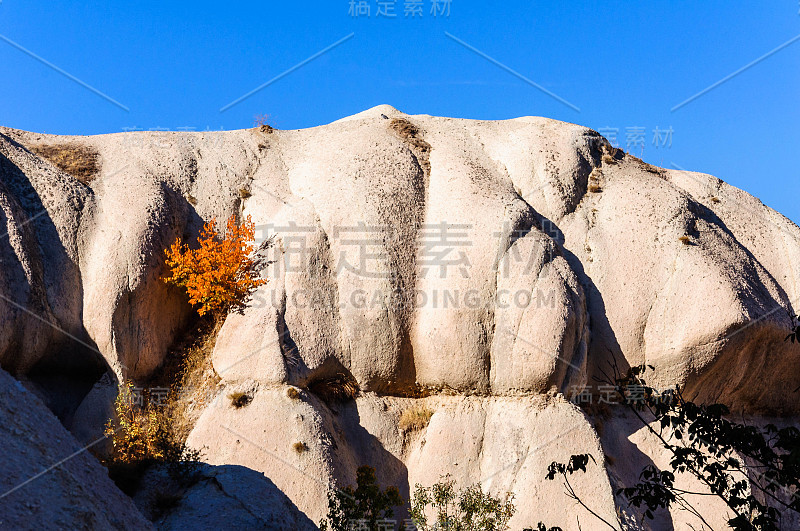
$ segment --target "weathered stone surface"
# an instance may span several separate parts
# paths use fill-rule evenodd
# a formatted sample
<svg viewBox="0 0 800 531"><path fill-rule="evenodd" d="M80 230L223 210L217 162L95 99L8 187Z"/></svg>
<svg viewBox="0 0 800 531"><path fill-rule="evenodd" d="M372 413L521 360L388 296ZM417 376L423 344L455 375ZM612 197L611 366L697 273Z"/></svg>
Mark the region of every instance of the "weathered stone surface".
<svg viewBox="0 0 800 531"><path fill-rule="evenodd" d="M330 485L355 484L355 469L364 464L375 467L380 484L398 486L406 500L416 484L431 485L448 473L461 486L477 483L496 496L512 491L516 496L518 509L511 526L515 529L543 520L552 525L571 526L577 513L587 520L591 517L565 495L562 483L543 480L552 461L568 461L571 454L588 452L602 465L604 455L593 429L579 410L562 399L549 399L543 396L490 398L443 396L418 400L367 395L348 405L334 406L334 412L306 392L298 400L287 397L285 387L258 388L250 405L237 410L223 394L205 411L191 435L188 444L204 448L205 458L212 465L233 464L262 472L316 523L327 514L327 491ZM613 490L600 468L576 481L576 490L594 511L608 518L614 518ZM404 433L397 427L401 413L417 403L434 412L427 427L418 432ZM305 445L299 452L296 444Z"/></svg>
<svg viewBox="0 0 800 531"><path fill-rule="evenodd" d="M140 483L141 487L134 496L134 501L142 513L152 520L158 529L171 530L222 529L246 529L298 531L318 529L264 474L244 467L233 465L212 466L208 465L197 465L192 472L192 477L188 484L174 477L163 466L149 469Z"/></svg>
<svg viewBox="0 0 800 531"><path fill-rule="evenodd" d="M350 372L365 390L396 393L414 385L495 394L559 391L584 384L613 354L620 364L647 362L657 367L659 382L685 383L693 396L727 401L738 409L798 408L774 390L797 378L797 350L781 342L797 291L798 228L743 193L703 175L653 168L630 156L609 157L607 141L589 129L540 118L487 122L407 115L383 105L329 125L300 131L122 134L68 139L98 151L102 165L100 175L86 187L28 152L22 146L67 139L5 129L2 138L4 220L12 234L0 250L18 267L5 270L5 297L88 340L119 375L143 377L155 370L188 314L181 295L160 282L162 250L176 236L193 237L204 220L240 212L253 216L263 238L272 237L265 274L270 278L243 316L233 316L221 333L214 366L229 379L254 378L265 383L304 383L333 372ZM45 334L24 334L20 331L48 328L12 305L4 315L3 354L6 366L24 371L54 346ZM11 344L43 337L38 344L25 344L25 356L10 356ZM35 209L48 213L26 226ZM30 197L53 197L38 206ZM722 378L727 385L707 385Z"/></svg>
<svg viewBox="0 0 800 531"><path fill-rule="evenodd" d="M800 228L748 195L708 175L656 168L612 149L598 133L580 126L534 117L492 122L406 115L386 105L323 126L295 131L246 130L215 133L134 133L67 138L0 128L0 233L0 363L3 368L42 387L42 373L86 373L90 384L109 368L119 377L144 379L155 371L191 313L183 295L161 283L163 250L176 236L193 240L205 220L250 214L258 227L262 273L268 279L243 313L228 316L211 357L223 389L255 389L253 403L234 410L224 393L202 414L189 442L209 448L205 459L215 466L237 465L265 475L314 523L325 513L325 494L333 481L353 483L356 466L373 463L382 482L400 485L406 495L416 482L430 483L445 471L498 493L511 488L526 504L514 524L563 523L568 502L557 484L541 482L542 467L582 448L599 458L624 442L604 438L602 449L589 423L559 396L590 387L613 360L621 370L643 362L655 366L653 385L682 385L690 399L725 402L752 420L761 415L797 415L800 393L785 393L800 382L800 348L784 341L800 296ZM80 183L25 148L60 141L90 147L100 155L101 171L89 184ZM302 387L340 372L353 377L367 394L353 404L330 409L306 391L298 401L284 395L288 384ZM416 434L401 433L396 420L413 399L395 397L421 388L434 395L422 401L436 410L427 429ZM615 503L607 474L629 477L630 472L605 464L584 481L596 509L612 517ZM84 439L95 429L106 395L97 389L65 415ZM187 498L186 523L198 517L215 487L206 482ZM646 439L631 437L654 462L663 458Z"/></svg>
<svg viewBox="0 0 800 531"><path fill-rule="evenodd" d="M74 529L151 529L151 525L138 511L132 501L119 490L109 478L105 469L59 422L40 400L6 372L0 370L0 442L3 454L0 478L0 529L35 529L51 528Z"/></svg>

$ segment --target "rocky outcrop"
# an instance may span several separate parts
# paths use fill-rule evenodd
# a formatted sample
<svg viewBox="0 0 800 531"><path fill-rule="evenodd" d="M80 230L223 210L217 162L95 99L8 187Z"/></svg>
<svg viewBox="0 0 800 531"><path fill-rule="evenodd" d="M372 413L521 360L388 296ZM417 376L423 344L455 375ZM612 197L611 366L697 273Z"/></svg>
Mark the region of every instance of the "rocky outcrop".
<svg viewBox="0 0 800 531"><path fill-rule="evenodd" d="M151 520L158 529L175 530L214 529L247 529L293 531L318 529L270 479L261 473L245 467L234 465L196 465L181 478L169 473L168 468L156 466L148 470L140 482L140 488L134 495L134 501L141 512Z"/></svg>
<svg viewBox="0 0 800 531"><path fill-rule="evenodd" d="M262 274L267 278L243 313L229 315L218 336L212 358L222 393L202 415L190 437L214 466L238 465L264 474L315 522L325 512L325 495L332 481L352 482L354 468L366 462L379 468L379 479L409 489L449 472L460 481L480 481L493 492L514 491L525 503L514 524L533 525L535 518L571 526L560 509L569 503L558 485L540 481L547 463L583 449L597 458L598 469L583 485L598 511L613 517L615 478L626 476L603 458L613 453L588 420L564 399L582 390L598 393L595 379L614 364L621 370L644 362L653 366L656 386L681 385L690 399L725 402L742 415L798 415L800 393L785 393L800 381L800 348L784 341L800 296L800 228L745 193L707 175L654 167L612 148L598 133L579 126L534 117L492 122L406 115L388 106L381 106L324 126L298 131L259 129L213 133L133 133L67 138L0 128L0 229L9 233L0 242L0 365L47 393L48 374L85 374L80 399L60 416L85 438L96 432L110 393L92 384L108 369L118 378L146 379L155 372L191 314L183 295L161 283L163 250L176 237L192 240L207 219L249 214L256 224ZM77 144L98 153L99 173L84 185L30 151L39 144ZM285 395L288 384L302 388L339 374L356 381L364 393L354 404L328 407L307 391L298 401ZM435 410L428 428L411 434L397 428L399 414L416 402ZM226 393L241 387L254 392L253 403L242 409L231 408Z"/></svg>
<svg viewBox="0 0 800 531"><path fill-rule="evenodd" d="M3 454L0 482L0 529L60 528L65 529L151 529L151 525L138 511L132 501L120 491L108 477L106 470L88 451L86 445L79 444L37 397L4 371L0 370L0 444Z"/></svg>
<svg viewBox="0 0 800 531"><path fill-rule="evenodd" d="M85 341L89 339L82 332L81 309L81 276L77 266L80 234L80 223L84 210L90 207L90 191L74 179L56 170L4 134L0 139L0 174L0 256L3 266L0 270L0 362L5 369L23 373L30 371L39 361L63 348L74 353L83 349L83 344L69 341L69 334Z"/></svg>
<svg viewBox="0 0 800 531"><path fill-rule="evenodd" d="M223 394L203 413L188 441L194 447L204 447L205 457L213 465L233 464L263 472L316 523L326 515L329 484L355 484L355 469L365 464L376 468L379 484L398 485L405 500L416 484L432 485L448 474L461 486L479 482L492 492L515 492L518 510L511 523L513 530L543 521L566 528L573 524L576 513L586 522L592 516L579 508L567 515L561 508L572 503L560 482L543 480L552 461L567 461L573 453L591 453L598 463L604 463L603 451L591 425L577 408L561 399L541 397L473 397L441 396L418 399L365 395L353 402L330 409L308 392L297 398L290 398L285 387L256 388L251 404L239 409ZM597 513L611 519L615 513L612 489L605 473L596 473L578 482L577 490ZM402 413L413 406L427 408L432 414L429 423L421 429L405 431L397 426ZM409 516L402 511L395 516L398 522ZM531 500L549 500L546 505Z"/></svg>
<svg viewBox="0 0 800 531"><path fill-rule="evenodd" d="M72 179L24 148L60 138L5 129L2 135L4 219L10 235L2 249L19 268L5 271L4 365L23 373L40 358L57 350L45 321L86 340L120 376L146 377L157 367L185 321L187 310L181 295L162 284L162 250L177 236L192 238L204 220L240 212L253 217L263 238L272 237L266 274L270 279L243 316L232 316L222 332L213 362L223 378L252 377L264 383L304 383L331 373L349 371L366 391L397 394L416 386L497 395L562 391L583 385L614 355L621 365L648 362L657 368L660 382L685 383L697 397L727 401L739 409L798 408L776 394L774 382L795 379L797 352L782 341L797 290L798 228L747 196L707 176L655 168L629 156L615 155L603 138L589 129L539 118L486 122L406 115L381 106L329 125L301 131L248 130L223 133L134 133L69 139L100 154L101 172L87 186ZM22 340L41 343L26 345L24 357L9 354ZM705 385L724 376L728 385ZM20 334L39 326L43 334Z"/></svg>

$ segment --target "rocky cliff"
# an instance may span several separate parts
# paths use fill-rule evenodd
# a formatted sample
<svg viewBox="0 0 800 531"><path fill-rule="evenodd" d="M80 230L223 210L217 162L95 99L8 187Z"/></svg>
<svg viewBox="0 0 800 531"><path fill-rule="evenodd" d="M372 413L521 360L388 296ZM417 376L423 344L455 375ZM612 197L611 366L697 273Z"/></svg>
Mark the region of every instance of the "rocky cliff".
<svg viewBox="0 0 800 531"><path fill-rule="evenodd" d="M0 365L34 390L72 432L88 440L107 410L110 395L94 384L103 374L143 381L152 376L185 328L191 311L182 293L163 284L163 251L177 236L192 239L207 219L249 214L257 225L264 284L243 313L230 315L219 332L211 362L221 381L188 438L213 467L239 466L269 480L315 523L327 510L326 492L333 481L352 483L357 465L374 465L381 483L398 485L405 497L416 483L429 484L448 472L460 483L480 482L493 493L514 491L518 507L513 529L541 521L569 528L592 517L566 496L560 483L543 481L548 463L581 452L594 454L599 465L576 486L597 513L612 518L620 508L613 491L646 463L664 461L660 448L616 412L601 427L567 399L584 390L599 400L596 378L611 366L653 365L655 385L680 385L697 401L722 401L747 418L782 416L790 420L800 412L800 348L784 341L800 295L800 228L749 195L709 175L653 167L610 146L596 131L533 116L504 121L478 121L406 115L386 105L323 126L291 132L268 128L208 133L135 132L87 137L61 137L0 128L0 296ZM96 176L78 180L36 153L48 146L64 146L95 154ZM314 383L339 374L358 382L362 396L346 404L328 405L313 393ZM426 427L413 431L398 428L403 411L420 404L434 413ZM254 399L246 408L233 408L227 396L233 390L246 390ZM666 526L682 527L690 516L677 512ZM713 509L724 523L724 509L701 499ZM290 386L303 390L296 399L286 394Z"/></svg>

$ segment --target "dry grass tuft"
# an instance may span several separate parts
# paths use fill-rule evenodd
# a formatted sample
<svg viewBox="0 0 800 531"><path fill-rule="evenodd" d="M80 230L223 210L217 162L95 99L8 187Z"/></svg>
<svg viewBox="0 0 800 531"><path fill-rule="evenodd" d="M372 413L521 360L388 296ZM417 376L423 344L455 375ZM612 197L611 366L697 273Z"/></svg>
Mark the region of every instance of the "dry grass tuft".
<svg viewBox="0 0 800 531"><path fill-rule="evenodd" d="M713 203L720 203L721 201L718 197L714 196L715 197L711 197L710 200Z"/></svg>
<svg viewBox="0 0 800 531"><path fill-rule="evenodd" d="M252 195L250 191L250 190L243 188L239 190L239 197L242 199L247 199L251 197Z"/></svg>
<svg viewBox="0 0 800 531"><path fill-rule="evenodd" d="M198 202L198 201L194 196L190 195L187 196L187 200L191 206L197 206Z"/></svg>
<svg viewBox="0 0 800 531"><path fill-rule="evenodd" d="M415 431L423 429L427 426L434 412L423 405L416 405L402 412L399 422L399 428L404 431Z"/></svg>
<svg viewBox="0 0 800 531"><path fill-rule="evenodd" d="M99 158L99 154L91 148L74 144L64 143L62 144L44 144L31 147L32 152L46 159L61 170L75 178L82 183L87 184L95 178L100 169Z"/></svg>
<svg viewBox="0 0 800 531"><path fill-rule="evenodd" d="M215 322L209 317L199 319L196 325L190 328L190 332L178 343L171 348L162 366L155 372L156 377L146 385L153 387L169 387L170 392L164 407L168 416L174 420L173 429L179 440L185 440L199 416L214 396L221 379L214 369L210 359L222 321Z"/></svg>
<svg viewBox="0 0 800 531"><path fill-rule="evenodd" d="M264 114L259 114L254 117L254 127L258 127L263 132L267 133L271 133L273 129L269 124L270 118L269 114L263 113Z"/></svg>
<svg viewBox="0 0 800 531"><path fill-rule="evenodd" d="M350 374L339 373L331 377L320 378L308 384L307 389L326 403L339 402L355 399L358 395L360 390L357 382Z"/></svg>
<svg viewBox="0 0 800 531"><path fill-rule="evenodd" d="M594 168L591 172L588 177L588 184L587 188L588 192L594 193L598 193L602 191L602 188L600 184L600 181L602 177L602 171L598 168Z"/></svg>
<svg viewBox="0 0 800 531"><path fill-rule="evenodd" d="M393 118L390 122L390 127L400 136L405 139L419 138L419 129L414 124L403 118Z"/></svg>
<svg viewBox="0 0 800 531"><path fill-rule="evenodd" d="M388 126L405 142L409 145L416 155L419 165L428 176L430 173L430 169L429 154L431 150L431 146L423 139L419 130L416 125L403 118L392 118Z"/></svg>
<svg viewBox="0 0 800 531"><path fill-rule="evenodd" d="M308 450L308 449L307 445L303 442L297 442L293 444L293 449L294 449L296 453L301 454Z"/></svg>
<svg viewBox="0 0 800 531"><path fill-rule="evenodd" d="M398 397L420 399L439 393L438 389L431 387L426 387L416 384L412 384L398 388L397 388L392 391L392 395Z"/></svg>
<svg viewBox="0 0 800 531"><path fill-rule="evenodd" d="M686 235L679 237L679 241L685 245L692 245L692 242L690 237Z"/></svg>
<svg viewBox="0 0 800 531"><path fill-rule="evenodd" d="M294 387L291 386L287 388L286 394L288 398L295 400L300 398L300 393L298 389Z"/></svg>
<svg viewBox="0 0 800 531"><path fill-rule="evenodd" d="M611 146L603 146L603 151L602 162L608 164L615 164L619 161L622 160L625 155L624 151L622 149Z"/></svg>
<svg viewBox="0 0 800 531"><path fill-rule="evenodd" d="M231 401L231 405L237 409L244 407L250 404L252 400L252 396L247 393L238 391L229 394L228 397Z"/></svg>

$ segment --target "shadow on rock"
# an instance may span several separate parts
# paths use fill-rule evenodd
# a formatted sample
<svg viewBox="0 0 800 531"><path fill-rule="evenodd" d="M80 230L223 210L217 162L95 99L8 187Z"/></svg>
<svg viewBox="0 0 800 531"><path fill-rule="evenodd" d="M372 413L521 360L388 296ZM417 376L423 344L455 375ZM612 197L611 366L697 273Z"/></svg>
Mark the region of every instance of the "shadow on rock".
<svg viewBox="0 0 800 531"><path fill-rule="evenodd" d="M189 486L181 485L163 468L151 469L142 479L139 492L134 496L134 501L144 515L150 518L158 529L172 530L195 529L254 529L277 530L313 530L318 529L273 482L262 473L240 465L225 465L215 466L202 464Z"/></svg>

